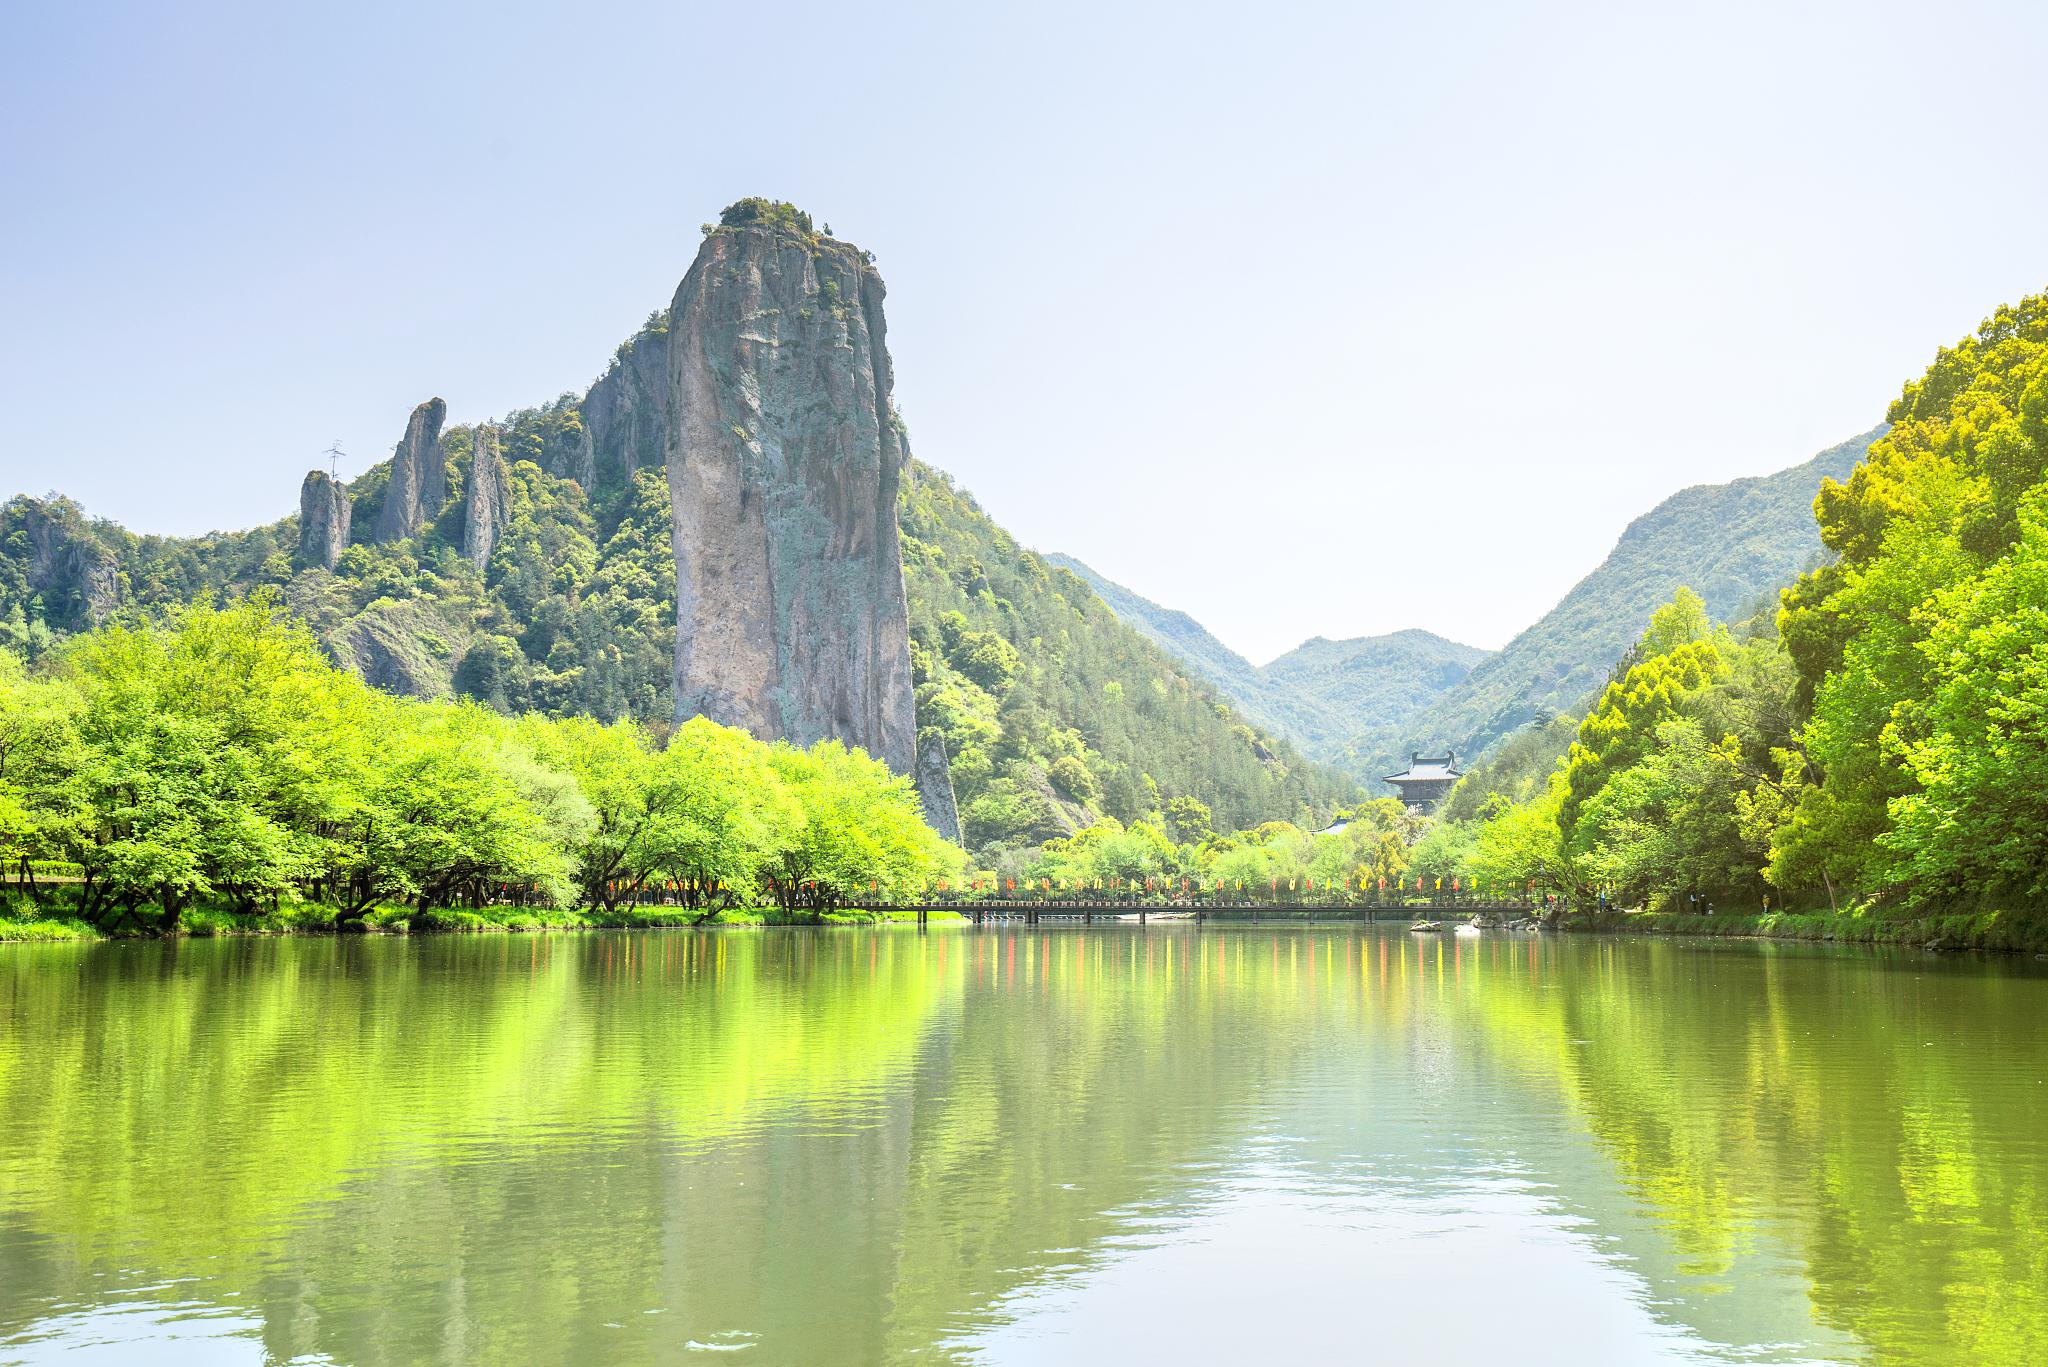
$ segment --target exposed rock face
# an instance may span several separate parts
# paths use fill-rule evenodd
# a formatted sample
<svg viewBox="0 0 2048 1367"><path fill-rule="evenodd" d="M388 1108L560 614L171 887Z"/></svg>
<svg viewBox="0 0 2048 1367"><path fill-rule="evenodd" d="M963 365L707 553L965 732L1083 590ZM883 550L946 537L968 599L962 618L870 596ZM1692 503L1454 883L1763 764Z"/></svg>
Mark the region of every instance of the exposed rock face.
<svg viewBox="0 0 2048 1367"><path fill-rule="evenodd" d="M303 566L318 566L332 571L347 545L352 512L352 501L344 486L325 472L314 470L307 474L302 485L298 561Z"/></svg>
<svg viewBox="0 0 2048 1367"><path fill-rule="evenodd" d="M672 496L678 593L676 710L804 745L830 736L861 747L900 773L912 773L916 740L896 499L907 454L890 397L893 379L885 341L882 281L858 248L788 227L751 223L718 228L706 238L670 309L666 467Z"/></svg>
<svg viewBox="0 0 2048 1367"><path fill-rule="evenodd" d="M87 630L97 627L114 609L119 599L119 566L114 555L87 534L78 506L60 498L47 503L26 498L21 503L21 530L27 534L30 552L25 577L29 589L44 598L48 623L65 630Z"/></svg>
<svg viewBox="0 0 2048 1367"><path fill-rule="evenodd" d="M670 416L669 335L664 325L645 328L621 347L612 364L586 395L581 410L585 445L578 480L587 493L628 484L635 470L660 466L667 458Z"/></svg>
<svg viewBox="0 0 2048 1367"><path fill-rule="evenodd" d="M390 476L377 522L376 539L380 544L414 537L441 509L447 498L446 464L440 440L446 413L445 401L437 397L417 407L412 414L404 437L394 450Z"/></svg>
<svg viewBox="0 0 2048 1367"><path fill-rule="evenodd" d="M506 523L510 502L509 474L502 455L499 431L486 423L477 427L473 435L473 453L464 503L464 547L467 558L480 571L486 568L499 532Z"/></svg>
<svg viewBox="0 0 2048 1367"><path fill-rule="evenodd" d="M932 729L922 734L919 740L914 775L914 783L928 824L949 842L960 843L961 834L956 801L942 732Z"/></svg>

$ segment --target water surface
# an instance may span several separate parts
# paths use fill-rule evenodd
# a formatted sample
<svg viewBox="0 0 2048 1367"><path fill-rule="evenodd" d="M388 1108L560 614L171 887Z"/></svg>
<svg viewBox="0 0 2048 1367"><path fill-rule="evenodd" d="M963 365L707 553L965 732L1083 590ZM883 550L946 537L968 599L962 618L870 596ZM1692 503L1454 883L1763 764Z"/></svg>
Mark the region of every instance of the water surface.
<svg viewBox="0 0 2048 1367"><path fill-rule="evenodd" d="M1648 1362L2037 1362L2048 1358L2048 980L2039 964L1742 943L1414 935L1387 927L1154 927L845 930L0 946L0 1363L1069 1363L1317 1361Z"/></svg>

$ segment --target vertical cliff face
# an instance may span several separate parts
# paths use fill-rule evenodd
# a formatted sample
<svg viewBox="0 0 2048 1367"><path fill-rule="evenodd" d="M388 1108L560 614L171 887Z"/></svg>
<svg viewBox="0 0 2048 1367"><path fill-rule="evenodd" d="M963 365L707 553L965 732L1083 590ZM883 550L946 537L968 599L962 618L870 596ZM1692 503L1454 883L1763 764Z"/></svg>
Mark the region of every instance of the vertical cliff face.
<svg viewBox="0 0 2048 1367"><path fill-rule="evenodd" d="M635 470L663 465L668 449L671 392L668 334L659 315L618 350L613 363L589 391L581 406L583 446L579 481L587 492L629 484Z"/></svg>
<svg viewBox="0 0 2048 1367"><path fill-rule="evenodd" d="M301 566L333 570L348 542L353 504L345 488L325 472L314 470L306 475L301 491L298 561Z"/></svg>
<svg viewBox="0 0 2048 1367"><path fill-rule="evenodd" d="M962 838L957 803L943 734L934 728L923 733L918 742L915 771L913 777L916 790L928 823L945 839L958 844Z"/></svg>
<svg viewBox="0 0 2048 1367"><path fill-rule="evenodd" d="M414 409L404 437L394 451L390 475L376 526L376 541L386 543L416 536L444 505L447 494L446 462L441 445L441 431L446 415L445 401L436 397Z"/></svg>
<svg viewBox="0 0 2048 1367"><path fill-rule="evenodd" d="M902 774L913 773L916 739L896 501L906 453L892 403L881 281L864 252L816 233L785 205L774 217L734 217L708 235L673 300L668 331L666 468L672 495L678 598L676 710L804 745L829 736L864 748Z"/></svg>
<svg viewBox="0 0 2048 1367"><path fill-rule="evenodd" d="M63 630L82 631L96 628L113 612L121 597L118 559L92 535L77 505L61 498L48 502L20 498L9 503L7 511L14 513L27 550L24 577L27 589L42 598L48 624Z"/></svg>
<svg viewBox="0 0 2048 1367"><path fill-rule="evenodd" d="M503 457L498 429L488 424L480 424L473 431L473 452L464 503L464 551L471 563L480 571L486 568L499 532L505 524L510 502L509 474Z"/></svg>

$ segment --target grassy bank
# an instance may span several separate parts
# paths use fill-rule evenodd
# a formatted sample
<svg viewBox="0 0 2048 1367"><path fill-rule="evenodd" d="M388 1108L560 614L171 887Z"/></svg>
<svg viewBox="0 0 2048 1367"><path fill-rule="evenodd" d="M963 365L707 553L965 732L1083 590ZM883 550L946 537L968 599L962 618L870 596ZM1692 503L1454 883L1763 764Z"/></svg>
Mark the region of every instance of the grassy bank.
<svg viewBox="0 0 2048 1367"><path fill-rule="evenodd" d="M773 926L863 926L916 922L914 911L837 911L819 917L772 908L737 908L700 920L700 913L677 907L622 907L611 913L503 906L480 909L437 909L423 912L407 907L375 908L346 934L461 934L671 928L753 928ZM204 908L187 912L176 934L188 937L314 935L336 935L331 909L303 906L257 917ZM73 917L0 915L0 942L46 942L143 937L132 929L111 935ZM931 912L928 919L933 923L964 921L956 912Z"/></svg>
<svg viewBox="0 0 2048 1367"><path fill-rule="evenodd" d="M1860 908L1842 912L1825 911L1693 914L1670 912L1615 912L1575 916L1566 923L1573 930L1644 932L1677 935L1777 939L2020 953L2048 953L2048 912L2033 908L1965 909L1913 913Z"/></svg>

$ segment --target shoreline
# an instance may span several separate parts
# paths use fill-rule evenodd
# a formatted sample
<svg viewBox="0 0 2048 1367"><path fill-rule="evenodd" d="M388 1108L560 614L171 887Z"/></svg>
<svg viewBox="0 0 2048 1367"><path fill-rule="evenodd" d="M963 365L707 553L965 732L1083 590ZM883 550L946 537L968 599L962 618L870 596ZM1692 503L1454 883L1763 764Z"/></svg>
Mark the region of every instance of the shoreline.
<svg viewBox="0 0 2048 1367"><path fill-rule="evenodd" d="M1703 915L1675 912L1633 912L1579 913L1566 916L1562 929L1570 933L1644 933L1683 937L1768 940L1918 948L1941 952L1971 952L2048 955L2048 917L2004 910L1984 911L1931 912L1915 916L1877 916L1838 912L1714 913Z"/></svg>
<svg viewBox="0 0 2048 1367"><path fill-rule="evenodd" d="M736 908L702 921L684 909L648 908L605 914L504 908L488 912L442 909L361 919L338 929L327 916L252 917L201 911L167 935L130 928L108 933L75 918L0 919L0 944L76 943L158 939L408 937L650 930L710 931L908 925L917 921L913 911L794 913L777 908ZM1568 913L1553 934L1643 934L1694 938L1847 944L2048 957L2048 916L1998 910L1883 917L1836 912L1712 913L1617 911ZM928 924L968 924L968 918L956 911L927 912ZM1185 918L1160 915L1160 922L1178 923Z"/></svg>
<svg viewBox="0 0 2048 1367"><path fill-rule="evenodd" d="M255 917L201 912L167 934L129 928L108 933L76 918L57 917L15 920L0 918L0 944L91 943L138 940L249 938L401 938L501 934L578 933L645 930L755 930L773 928L866 927L915 923L915 912L829 912L817 917L770 908L737 908L700 920L697 914L680 908L644 908L628 914L595 914L506 908L502 914L446 909L355 920L338 929L329 917ZM967 918L953 912L929 912L928 923L965 923Z"/></svg>

